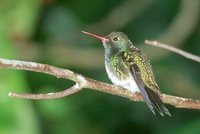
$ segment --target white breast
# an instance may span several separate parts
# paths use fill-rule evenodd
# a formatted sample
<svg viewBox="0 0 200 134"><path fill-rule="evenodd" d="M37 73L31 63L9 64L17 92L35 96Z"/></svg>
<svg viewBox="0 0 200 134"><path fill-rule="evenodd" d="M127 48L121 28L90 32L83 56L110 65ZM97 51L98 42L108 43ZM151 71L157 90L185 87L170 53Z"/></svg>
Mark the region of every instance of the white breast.
<svg viewBox="0 0 200 134"><path fill-rule="evenodd" d="M124 88L129 90L134 93L135 92L140 92L140 91L131 73L129 76L131 76L125 80L120 80L120 78L116 75L118 74L112 73L114 72L110 70L112 69L106 64L105 65L106 71L110 80L111 80L113 84L121 86Z"/></svg>

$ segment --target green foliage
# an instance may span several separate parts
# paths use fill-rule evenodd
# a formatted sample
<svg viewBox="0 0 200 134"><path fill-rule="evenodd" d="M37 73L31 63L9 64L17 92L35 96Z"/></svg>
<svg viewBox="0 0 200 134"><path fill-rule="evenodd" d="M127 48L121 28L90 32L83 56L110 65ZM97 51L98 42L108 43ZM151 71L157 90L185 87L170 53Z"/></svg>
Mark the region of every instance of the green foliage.
<svg viewBox="0 0 200 134"><path fill-rule="evenodd" d="M70 69L74 71L95 79L106 82L110 82L105 72L103 61L104 60L103 49L101 42L84 35L79 31L83 30L106 35L110 33L110 29L125 32L133 42L144 50L152 61L154 73L162 92L180 96L200 99L200 78L199 64L167 51L163 51L157 48L141 45L145 39L156 39L175 46L200 56L200 30L199 15L192 18L192 15L199 14L200 8L195 9L195 5L200 5L199 0L192 1L188 4L182 5L188 1L186 0L167 1L163 0L149 0L148 3L144 0L82 0L61 0L57 1L49 0L19 0L15 1L11 0L1 0L0 5L0 57L3 58L27 60L50 64ZM168 106L169 110L173 116L169 117L154 116L148 108L145 103L132 102L122 98L86 89L80 92L65 98L53 100L44 100L34 101L9 98L8 95L10 91L23 92L43 93L60 91L73 85L73 82L59 79L47 75L32 72L11 70L12 69L0 69L0 134L62 134L86 134L90 133L94 134L139 133L148 133L152 134L167 133L198 134L200 121L199 115L199 111L178 109ZM125 9L127 9L131 2L131 11L126 15L131 18L123 25L120 23L127 17L123 15ZM185 32L174 31L179 25ZM193 13L188 18L180 19L185 15ZM181 11L186 11L183 16L178 16ZM171 26L176 22L180 22L170 30ZM110 19L106 17L110 15L116 16ZM184 29L192 25L190 30ZM173 41L174 34L178 36ZM116 12L118 8L121 12ZM171 31L173 34L168 35Z"/></svg>
<svg viewBox="0 0 200 134"><path fill-rule="evenodd" d="M8 92L16 90L14 91L21 92L28 91L28 86L24 72L22 72L11 70L1 69L0 74L0 103L1 107L0 114L1 121L0 122L0 134L35 134L39 133L39 129L37 118L35 111L31 102L26 100L18 100L12 99L8 97ZM30 34L30 28L34 26L32 26L33 20L26 19L28 14L27 10L31 10L32 6L34 8L33 4L29 2L20 0L19 2L3 1L3 5L0 6L0 35L0 57L11 58L16 58L18 54L17 53L15 43L12 41L11 34L16 34L16 31L23 35L27 36L27 34ZM28 15L32 16L32 12Z"/></svg>

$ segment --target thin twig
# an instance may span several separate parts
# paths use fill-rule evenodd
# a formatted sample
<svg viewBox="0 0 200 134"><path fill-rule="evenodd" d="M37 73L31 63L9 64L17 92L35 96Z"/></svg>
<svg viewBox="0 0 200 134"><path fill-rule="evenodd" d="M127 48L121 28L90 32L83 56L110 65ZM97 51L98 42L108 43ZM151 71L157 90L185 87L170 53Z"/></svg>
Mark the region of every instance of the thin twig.
<svg viewBox="0 0 200 134"><path fill-rule="evenodd" d="M75 85L65 90L59 92L55 92L54 94L54 92L45 94L25 94L10 92L9 95L11 97L19 98L28 99L36 99L34 100L43 99L54 99L64 97L75 93L83 89L83 86L77 83Z"/></svg>
<svg viewBox="0 0 200 134"><path fill-rule="evenodd" d="M200 57L184 51L180 49L170 46L166 44L161 43L156 41L145 40L145 43L148 45L150 45L158 47L163 48L176 53L185 57L186 58L199 62L200 62Z"/></svg>
<svg viewBox="0 0 200 134"><path fill-rule="evenodd" d="M3 68L8 68L15 69L26 70L44 73L55 76L58 78L62 78L71 80L75 82L76 82L76 84L70 88L60 92L51 93L43 94L31 94L11 93L8 95L11 97L29 99L51 99L64 97L75 93L83 89L84 88L88 88L115 95L123 97L129 99L133 101L143 101L143 99L140 93L133 93L127 90L125 90L120 87L106 83L101 82L85 77L80 74L78 74L67 69L64 69L44 64L37 63L33 62L22 61L16 60L11 60L0 58L0 67ZM200 101L191 99L174 96L164 94L160 94L161 98L164 103L172 105L179 108L198 109L200 109Z"/></svg>

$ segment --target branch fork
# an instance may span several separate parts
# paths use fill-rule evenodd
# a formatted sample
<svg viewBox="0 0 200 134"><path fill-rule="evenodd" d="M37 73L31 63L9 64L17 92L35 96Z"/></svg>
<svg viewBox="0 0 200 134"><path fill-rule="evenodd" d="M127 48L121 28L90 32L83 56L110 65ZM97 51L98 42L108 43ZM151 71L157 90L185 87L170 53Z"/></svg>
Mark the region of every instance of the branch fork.
<svg viewBox="0 0 200 134"><path fill-rule="evenodd" d="M80 74L78 74L70 70L56 67L50 65L32 62L15 60L11 60L0 58L0 68L8 68L12 69L25 70L37 72L44 73L60 78L71 80L75 82L75 84L71 87L62 91L43 94L26 94L11 92L9 94L10 97L28 99L53 99L60 98L71 95L85 88L88 88L102 92L108 93L110 94L120 96L129 99L133 101L144 101L142 95L139 93L133 93L118 86L98 81L84 76ZM175 96L164 94L160 94L160 96L163 102L171 105L178 108L196 109L200 109L200 100L197 100ZM188 58L195 61L200 62L200 57L191 54L179 49L160 43L156 41L152 41L146 40L145 42L146 44L154 46L159 47L172 51Z"/></svg>

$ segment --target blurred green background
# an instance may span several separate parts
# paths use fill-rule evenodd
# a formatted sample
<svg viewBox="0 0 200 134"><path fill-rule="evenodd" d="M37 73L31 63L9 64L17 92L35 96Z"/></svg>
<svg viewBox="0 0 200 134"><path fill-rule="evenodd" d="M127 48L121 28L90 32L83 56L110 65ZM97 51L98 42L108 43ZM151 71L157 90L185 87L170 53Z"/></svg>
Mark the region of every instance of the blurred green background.
<svg viewBox="0 0 200 134"><path fill-rule="evenodd" d="M174 46L200 56L200 0L94 0L0 0L0 57L3 58L25 60L44 63L70 69L76 72L100 81L109 82L104 67L104 50L100 41L83 34L79 31L84 30L102 35L106 35L113 31L121 31L127 34L134 44L147 54L151 60L156 78L162 92L169 94L200 99L200 64L196 62L162 49L149 46L143 44L145 39L157 40ZM144 102L132 102L123 98L88 89L85 89L73 95L64 98L52 100L42 100L34 101L9 98L8 95L9 91L21 92L43 93L61 91L73 85L73 82L56 78L48 75L32 72L7 69L0 69L0 134L108 134L124 134L141 133L158 134L162 133L169 134L200 134L200 111L196 110L177 109L168 105L168 107L173 117L168 117L154 116Z"/></svg>

